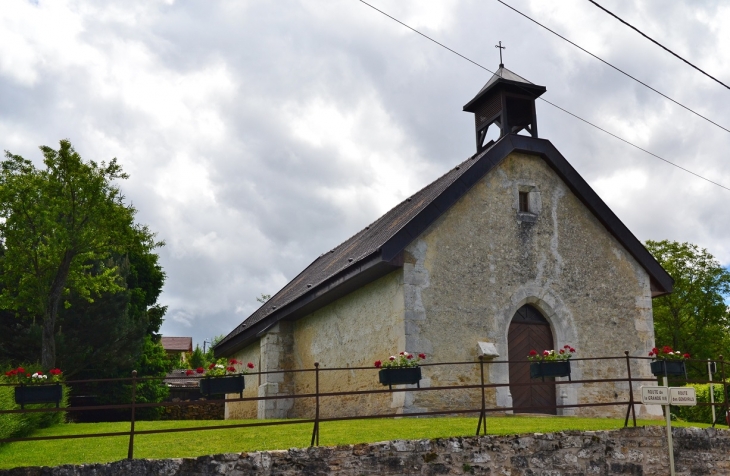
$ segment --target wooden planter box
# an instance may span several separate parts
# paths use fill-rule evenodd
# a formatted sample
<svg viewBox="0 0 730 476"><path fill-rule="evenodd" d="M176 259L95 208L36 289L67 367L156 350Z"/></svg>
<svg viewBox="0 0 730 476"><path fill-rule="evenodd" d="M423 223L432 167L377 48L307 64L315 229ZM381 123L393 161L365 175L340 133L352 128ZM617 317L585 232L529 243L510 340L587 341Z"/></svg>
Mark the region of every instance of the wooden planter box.
<svg viewBox="0 0 730 476"><path fill-rule="evenodd" d="M26 404L54 403L58 409L62 396L62 388L60 384L56 383L57 384L45 385L32 385L30 386L22 385L15 387L15 402L21 406L22 410Z"/></svg>
<svg viewBox="0 0 730 476"><path fill-rule="evenodd" d="M659 377L664 376L682 376L686 378L686 367L684 361L657 360L650 363L652 375Z"/></svg>
<svg viewBox="0 0 730 476"><path fill-rule="evenodd" d="M381 369L379 372L379 382L384 385L388 385L392 390L392 385L411 384L417 384L420 389L420 381L422 377L421 368L419 367L412 367L410 368L395 368Z"/></svg>
<svg viewBox="0 0 730 476"><path fill-rule="evenodd" d="M568 377L571 381L571 366L569 360L564 360L560 361L544 361L532 362L530 365L530 378L542 378L544 382L545 377Z"/></svg>
<svg viewBox="0 0 730 476"><path fill-rule="evenodd" d="M217 377L207 377L199 381L200 391L209 398L212 395L238 393L242 399L242 393L245 387L245 382L243 373L237 375L233 375Z"/></svg>

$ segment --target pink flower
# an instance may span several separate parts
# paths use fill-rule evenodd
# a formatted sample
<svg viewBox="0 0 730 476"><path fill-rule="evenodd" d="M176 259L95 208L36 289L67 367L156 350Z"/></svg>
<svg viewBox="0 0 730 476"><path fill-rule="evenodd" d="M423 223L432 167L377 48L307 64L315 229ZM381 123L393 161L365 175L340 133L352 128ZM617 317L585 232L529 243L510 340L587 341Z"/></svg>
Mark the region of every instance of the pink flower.
<svg viewBox="0 0 730 476"><path fill-rule="evenodd" d="M247 365L247 366L249 369L253 369L254 368L254 364L251 362L250 361Z"/></svg>
<svg viewBox="0 0 730 476"><path fill-rule="evenodd" d="M374 366L377 368L381 368L382 366L382 362L380 360L376 360L378 361L375 361Z"/></svg>
<svg viewBox="0 0 730 476"><path fill-rule="evenodd" d="M547 356L551 354L550 353L548 350L544 350L543 352L543 356Z"/></svg>

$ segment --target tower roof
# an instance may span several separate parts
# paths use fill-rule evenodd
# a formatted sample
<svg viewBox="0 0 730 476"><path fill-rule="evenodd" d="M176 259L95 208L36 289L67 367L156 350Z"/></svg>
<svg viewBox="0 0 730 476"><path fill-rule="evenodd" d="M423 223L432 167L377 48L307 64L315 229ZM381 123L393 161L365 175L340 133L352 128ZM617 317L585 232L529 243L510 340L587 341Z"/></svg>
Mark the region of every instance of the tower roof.
<svg viewBox="0 0 730 476"><path fill-rule="evenodd" d="M472 100L467 103L463 108L464 111L471 112L475 112L479 104L491 91L496 89L500 84L504 88L511 90L519 94L532 96L534 100L546 91L545 87L533 83L518 75L500 64L498 69Z"/></svg>

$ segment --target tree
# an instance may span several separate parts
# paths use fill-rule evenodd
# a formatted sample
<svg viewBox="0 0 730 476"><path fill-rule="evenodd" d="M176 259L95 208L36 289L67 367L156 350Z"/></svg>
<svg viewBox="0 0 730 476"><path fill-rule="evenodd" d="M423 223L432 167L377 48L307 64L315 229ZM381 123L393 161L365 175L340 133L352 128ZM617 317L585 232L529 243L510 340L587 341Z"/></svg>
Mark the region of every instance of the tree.
<svg viewBox="0 0 730 476"><path fill-rule="evenodd" d="M646 247L663 267L674 279L674 293L654 299L653 308L655 335L657 345L670 345L675 349L690 353L692 357L701 359L716 358L721 354L730 356L730 318L724 298L730 294L730 274L707 250L690 243L680 243L666 240L658 241L646 241Z"/></svg>
<svg viewBox="0 0 730 476"><path fill-rule="evenodd" d="M151 249L157 246L147 228L134 223L135 208L124 203L124 197L114 181L128 177L114 158L107 164L83 160L67 140L61 140L58 151L46 146L40 146L44 159L45 169L37 169L30 161L6 151L6 159L0 165L0 239L4 248L2 267L4 288L0 294L0 306L29 316L33 321L41 320L41 363L44 368L55 367L57 322L60 306L70 307L72 295L91 303L102 294L114 294L125 289L124 279L114 258L125 255L134 246Z"/></svg>

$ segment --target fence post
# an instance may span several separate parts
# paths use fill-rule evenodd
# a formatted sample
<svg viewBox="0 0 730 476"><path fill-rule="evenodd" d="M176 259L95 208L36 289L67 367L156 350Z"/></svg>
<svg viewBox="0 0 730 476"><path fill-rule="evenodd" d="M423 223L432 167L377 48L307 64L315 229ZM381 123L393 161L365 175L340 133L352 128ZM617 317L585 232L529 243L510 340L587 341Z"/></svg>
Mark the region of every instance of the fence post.
<svg viewBox="0 0 730 476"><path fill-rule="evenodd" d="M724 396L723 394L724 406L724 411L726 419L726 423L730 426L730 422L727 421L728 415L728 411L730 410L730 406L728 401L730 396L728 393L728 384L726 380L725 365L723 355L719 355L719 359L721 367L721 375L723 386Z"/></svg>
<svg viewBox="0 0 730 476"><path fill-rule="evenodd" d="M137 371L133 369L132 374L132 382L131 405L131 422L129 443L128 452L128 459L133 459L134 432L135 424L135 410L136 388L136 383Z"/></svg>
<svg viewBox="0 0 730 476"><path fill-rule="evenodd" d="M627 410L624 427L628 427L628 422L629 414L633 414L633 426L636 427L635 403L634 402L633 388L631 372L630 365L630 361L629 352L627 349L624 353L626 357L626 362L627 368L629 389L630 395L629 407Z"/></svg>
<svg viewBox="0 0 730 476"><path fill-rule="evenodd" d="M483 430L483 434L486 435L487 433L486 414L485 407L486 409L485 400L484 373L484 356L480 354L479 358L480 366L481 388L481 408L477 430L476 432L476 436L479 436L481 428L483 422L484 425Z"/></svg>
<svg viewBox="0 0 730 476"><path fill-rule="evenodd" d="M315 419L311 442L310 446L314 446L316 441L316 445L319 446L319 417L320 413L319 394L319 362L314 362L315 370Z"/></svg>

